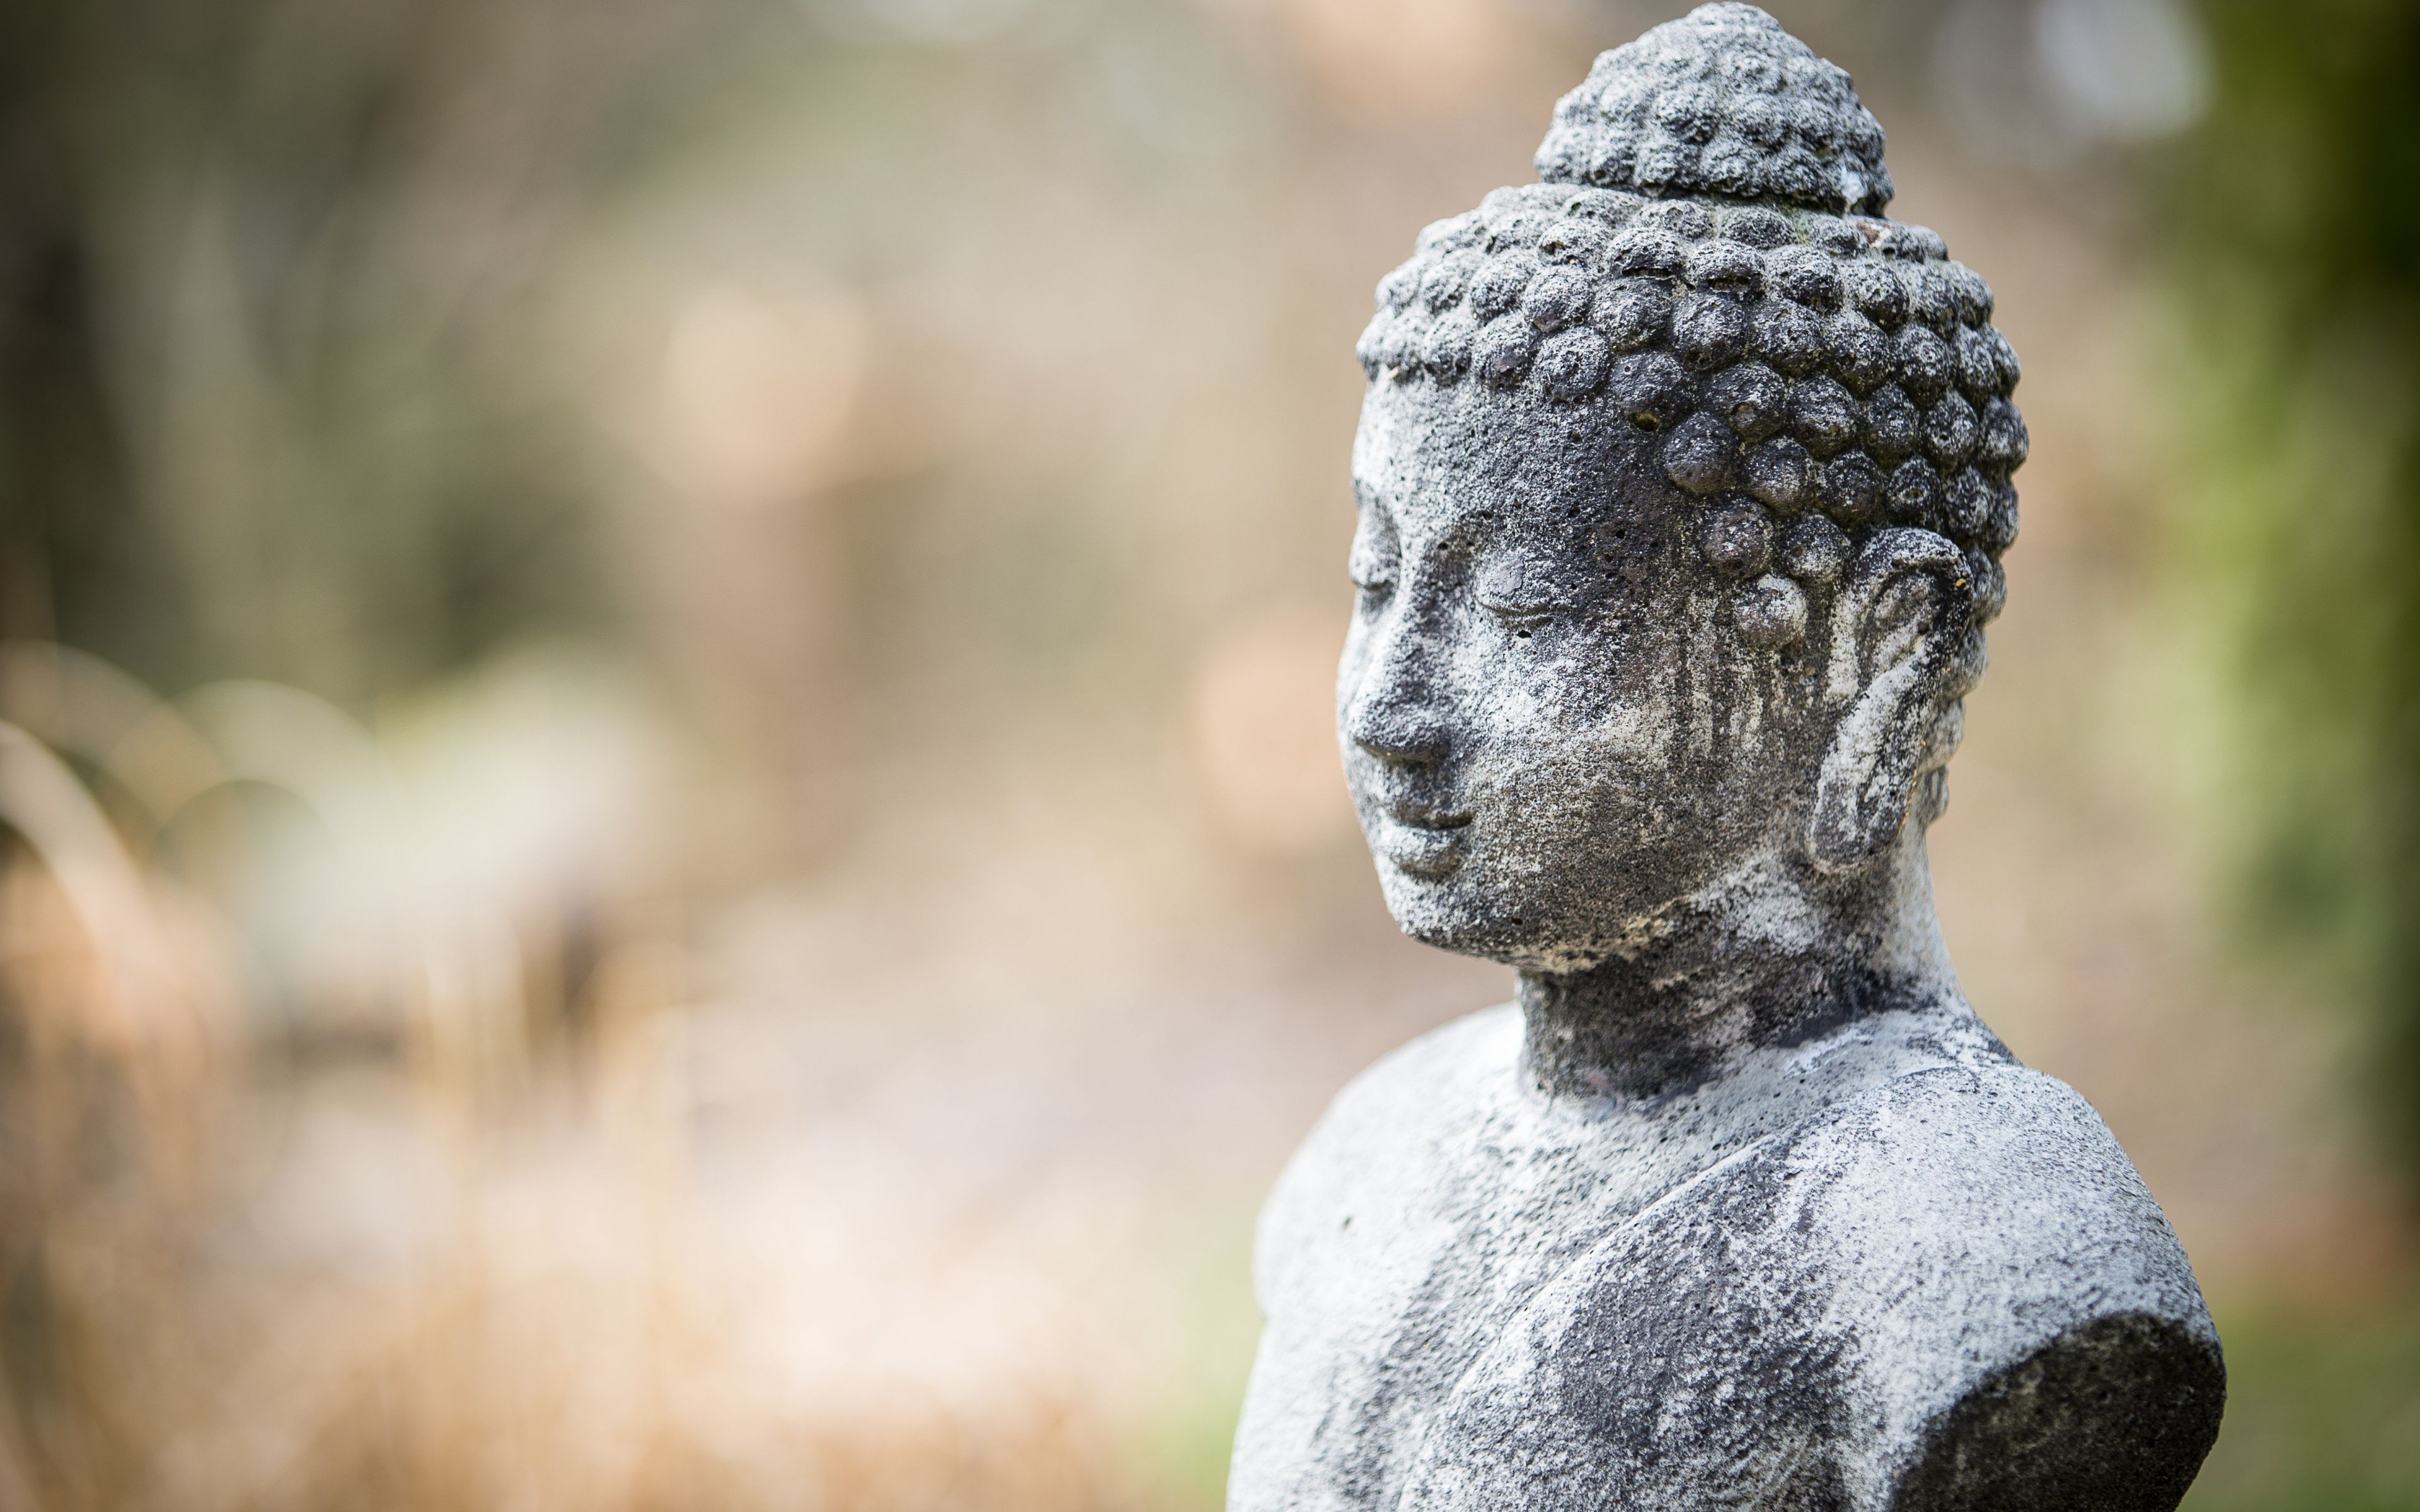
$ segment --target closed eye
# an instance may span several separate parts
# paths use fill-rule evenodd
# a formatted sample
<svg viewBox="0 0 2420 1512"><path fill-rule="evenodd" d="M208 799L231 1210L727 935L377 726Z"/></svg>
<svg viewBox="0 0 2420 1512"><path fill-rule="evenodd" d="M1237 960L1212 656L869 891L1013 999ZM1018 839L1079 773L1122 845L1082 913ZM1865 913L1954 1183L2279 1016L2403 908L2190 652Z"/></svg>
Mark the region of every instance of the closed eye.
<svg viewBox="0 0 2420 1512"><path fill-rule="evenodd" d="M1560 609L1560 606L1549 604L1522 605L1482 601L1482 607L1517 637L1526 639L1535 630L1548 624Z"/></svg>

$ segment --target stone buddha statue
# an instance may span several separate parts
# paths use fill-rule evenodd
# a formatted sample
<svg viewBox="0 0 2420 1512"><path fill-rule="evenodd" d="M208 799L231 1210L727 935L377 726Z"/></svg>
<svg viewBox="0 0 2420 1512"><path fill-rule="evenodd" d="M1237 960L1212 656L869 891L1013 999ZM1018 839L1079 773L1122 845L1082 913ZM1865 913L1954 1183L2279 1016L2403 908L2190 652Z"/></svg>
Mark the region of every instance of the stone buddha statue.
<svg viewBox="0 0 2420 1512"><path fill-rule="evenodd" d="M1357 598L1337 694L1344 765L1391 914L1417 939L1515 966L1519 1001L1452 1023L1381 1060L1342 1093L1289 1165L1263 1214L1254 1268L1266 1324L1237 1435L1230 1512L1563 1512L1567 1509L2171 1509L2214 1440L2225 1395L2220 1344L2175 1234L2108 1129L2075 1091L2017 1062L1962 997L1932 909L1925 850L2018 527L2011 476L2028 447L1989 288L1927 229L1889 220L1882 131L1843 74L1746 4L1713 4L1606 54L1557 109L1530 183L1425 229L1411 259L1385 278L1359 353L1369 382L1353 459Z"/></svg>

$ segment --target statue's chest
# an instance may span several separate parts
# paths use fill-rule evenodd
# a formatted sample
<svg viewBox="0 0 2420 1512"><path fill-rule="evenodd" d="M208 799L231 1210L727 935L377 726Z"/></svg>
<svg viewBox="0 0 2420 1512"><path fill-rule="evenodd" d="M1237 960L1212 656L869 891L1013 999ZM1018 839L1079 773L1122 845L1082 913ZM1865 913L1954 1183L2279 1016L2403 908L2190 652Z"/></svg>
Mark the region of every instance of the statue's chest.
<svg viewBox="0 0 2420 1512"><path fill-rule="evenodd" d="M2015 1227L1991 1203L2002 1167L2035 1161L2045 1190L2066 1191L2076 1170L2065 1136L2043 1157L1999 1135L1987 1153L1968 1131L2040 1123L2041 1093L1978 1048L1979 1068L1939 1061L1937 1041L1960 1028L1925 1016L1750 1061L1710 1088L1647 1106L1574 1108L1522 1094L1512 1021L1476 1018L1351 1088L1287 1169L1264 1213L1255 1269L1267 1323L1238 1430L1230 1512L1575 1512L1613 1505L1678 1509L1760 1506L1811 1512L1880 1504L1890 1448L1978 1367L1962 1333L1962 1297L1992 1296L2033 1273L1999 1258L2018 1234L2044 1243L2067 1198Z"/></svg>
<svg viewBox="0 0 2420 1512"><path fill-rule="evenodd" d="M1264 1462L1292 1466L1292 1484L1237 1506L1410 1512L1465 1504L1450 1476L1506 1443L1584 1428L1594 1464L1689 1478L1696 1472L1679 1464L1650 1472L1670 1457L1787 1478L1821 1465L1828 1417L1758 1439L1745 1407L1785 1380L1819 1418L1829 1412L1829 1365L1809 1354L1795 1318L1809 1300L1795 1288L1753 1281L1777 1211L1770 1198L1779 1178L1770 1151L1730 1163L1714 1150L1678 1171L1670 1161L1528 1151L1532 1158L1473 1162L1423 1196L1369 1182L1338 1209L1330 1234L1307 1246L1272 1311L1243 1432L1277 1449ZM1834 1504L1810 1483L1807 1506Z"/></svg>
<svg viewBox="0 0 2420 1512"><path fill-rule="evenodd" d="M1451 1162L1416 1166L1414 1180L1364 1178L1291 1196L1300 1207L1284 1220L1304 1237L1275 1294L1245 1430L1291 1439L1294 1453L1278 1458L1313 1471L1317 1487L1295 1487L1282 1504L1298 1507L1391 1506L1434 1417L1469 1368L1559 1274L1670 1191L1686 1165L1614 1149L1482 1134L1468 1141Z"/></svg>

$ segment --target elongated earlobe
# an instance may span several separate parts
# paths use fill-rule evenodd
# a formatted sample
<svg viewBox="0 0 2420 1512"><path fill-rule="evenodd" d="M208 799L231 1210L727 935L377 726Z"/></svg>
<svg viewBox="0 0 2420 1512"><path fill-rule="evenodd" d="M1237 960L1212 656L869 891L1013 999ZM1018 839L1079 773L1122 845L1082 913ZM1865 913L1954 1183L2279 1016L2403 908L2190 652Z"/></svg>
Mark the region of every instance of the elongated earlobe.
<svg viewBox="0 0 2420 1512"><path fill-rule="evenodd" d="M1928 531L1895 529L1878 532L1863 551L1834 609L1833 648L1827 692L1835 705L1846 704L1821 764L1808 821L1807 846L1812 858L1825 871L1843 872L1862 866L1887 846L1904 825L1915 780L1924 769L1945 706L1955 702L1953 675L1971 621L1973 588L1964 557L1947 539Z"/></svg>

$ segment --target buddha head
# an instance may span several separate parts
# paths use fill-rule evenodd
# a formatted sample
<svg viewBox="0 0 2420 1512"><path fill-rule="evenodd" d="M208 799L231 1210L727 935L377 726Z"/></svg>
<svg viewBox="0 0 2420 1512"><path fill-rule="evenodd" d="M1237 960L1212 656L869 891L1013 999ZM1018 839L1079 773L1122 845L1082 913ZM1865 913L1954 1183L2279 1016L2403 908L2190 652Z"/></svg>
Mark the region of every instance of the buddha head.
<svg viewBox="0 0 2420 1512"><path fill-rule="evenodd" d="M1691 915L1724 906L1856 911L1920 881L1922 827L1941 811L1964 698L1984 669L1982 628L2001 609L2026 431L2009 398L2019 364L1990 321L1992 293L1929 229L1887 220L1882 132L1847 79L1751 5L1714 3L1606 54L1557 109L1530 183L1421 232L1413 257L1386 277L1358 352L1369 381L1352 463L1359 520L1350 557L1359 599L1340 670L1339 727L1347 775L1391 912L1419 939L1544 972L1574 971L1640 948Z"/></svg>

